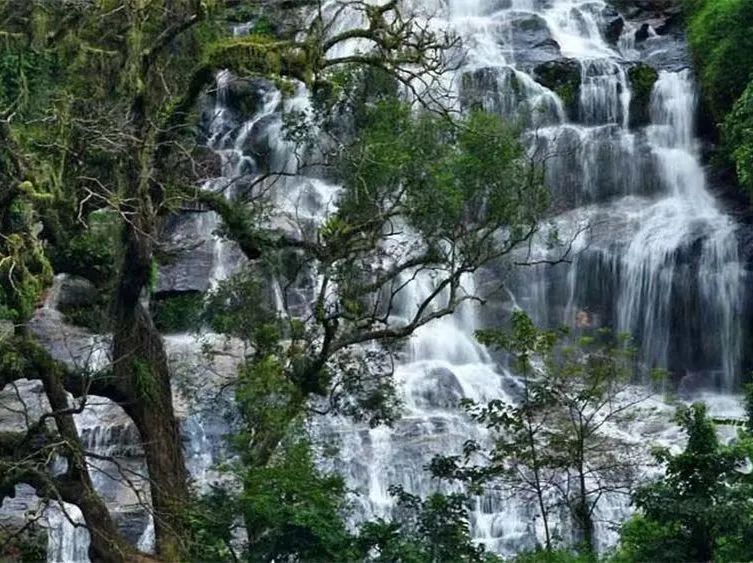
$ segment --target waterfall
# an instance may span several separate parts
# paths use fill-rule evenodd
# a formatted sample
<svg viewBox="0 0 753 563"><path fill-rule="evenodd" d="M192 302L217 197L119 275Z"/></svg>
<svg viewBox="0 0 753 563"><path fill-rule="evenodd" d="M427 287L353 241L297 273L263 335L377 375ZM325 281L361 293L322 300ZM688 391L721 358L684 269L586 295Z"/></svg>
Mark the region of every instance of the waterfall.
<svg viewBox="0 0 753 563"><path fill-rule="evenodd" d="M460 453L465 440L487 440L485 430L469 421L458 407L459 399L516 401L520 382L473 339L474 330L502 320L512 308L524 308L541 326L604 327L632 334L644 368L666 368L683 391L712 400L719 414L729 414L735 407L724 393L734 389L741 370L750 363L742 344L745 271L738 251L737 226L709 191L694 124L698 98L686 57L667 54L670 39L656 36L649 45L637 45L630 22L614 44L603 37L608 4L599 0L449 0L433 17L432 26L454 30L464 41L463 63L448 80L462 108L479 106L526 126L525 139L533 156L546 156L546 179L552 198L551 226L517 259L557 259L564 248L549 248L546 234L556 232L572 253L556 266L535 265L512 269L502 263L462 280L467 292L506 282L502 295L491 298L486 309L468 301L454 314L422 327L410 340L394 371L405 409L393 428L369 428L337 416L313 421L318 436L340 446L339 457L321 464L342 473L353 493L353 523L377 517L390 517L394 507L387 488L395 484L422 496L438 489L424 468L434 454ZM208 146L220 157L220 174L202 187L234 197L247 190L271 189L278 214L263 218L276 228L292 230L321 223L334 207L339 187L321 178L303 174L255 183L266 172L297 173L299 156L283 137L282 113L307 110L309 93L299 84L293 95L283 96L271 82L260 79L245 82L248 91L238 94L230 73L219 73L213 105L205 113ZM535 508L525 501L491 491L478 499L471 514L472 533L491 550L507 556L536 546L543 534ZM213 234L221 226L216 214L201 212L192 220L193 236L211 246L206 288L214 287L244 264L236 248ZM75 527L58 511L51 511L49 561L86 561L87 533ZM190 468L199 485L211 478L213 440L195 416L183 425ZM648 61L660 71L647 108L647 123L636 125L631 119L635 98L629 70L639 61ZM432 279L420 276L401 293L395 317L409 318L419 302L433 290ZM87 436L87 446L100 453L127 440L101 432L104 422L84 412L77 421L82 429L98 429ZM571 70L577 93L542 83L541 69L553 64ZM630 512L624 499L607 499L598 507L605 520L620 520ZM657 420L639 420L624 433L647 443L655 437ZM153 523L147 518L136 535L139 547L148 549L154 542ZM600 548L615 542L615 532L602 522L596 529ZM572 529L564 514L553 521L553 532L567 538ZM256 101L249 115L243 114L234 98L243 95ZM201 346L184 334L174 338L182 347ZM99 491L108 492L105 471L94 479ZM303 310L311 300L303 287L298 298ZM273 300L281 307L281 288L275 284ZM664 423L668 439L676 439L676 432ZM108 498L111 507L123 505L122 498ZM236 34L248 33L249 26L238 26Z"/></svg>

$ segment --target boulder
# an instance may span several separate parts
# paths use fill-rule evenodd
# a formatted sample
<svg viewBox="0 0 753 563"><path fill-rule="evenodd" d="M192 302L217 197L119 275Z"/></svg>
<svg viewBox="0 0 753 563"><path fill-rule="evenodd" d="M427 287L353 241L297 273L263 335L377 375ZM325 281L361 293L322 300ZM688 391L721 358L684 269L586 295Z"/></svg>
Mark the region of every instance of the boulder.
<svg viewBox="0 0 753 563"><path fill-rule="evenodd" d="M274 156L274 148L276 129L273 127L279 119L279 115L275 114L269 114L258 119L247 133L244 138L239 138L237 144L241 150L242 154L253 159L254 167L258 170L267 170L274 169L272 160ZM273 136L269 133L273 131Z"/></svg>
<svg viewBox="0 0 753 563"><path fill-rule="evenodd" d="M691 58L687 44L681 35L671 33L669 34L652 37L646 41L639 44L639 48L643 51L642 59L644 63L648 64L658 70L667 70L672 72L676 72L691 67Z"/></svg>
<svg viewBox="0 0 753 563"><path fill-rule="evenodd" d="M414 390L414 396L419 406L427 408L456 408L464 396L463 390L456 376L449 369L442 367L437 367L426 370L424 377L420 380L420 386Z"/></svg>
<svg viewBox="0 0 753 563"><path fill-rule="evenodd" d="M206 212L186 213L169 217L165 229L165 251L159 265L155 293L190 291L204 292L209 289L217 255L216 245L220 244L213 236L213 232L220 228L221 222L214 213Z"/></svg>
<svg viewBox="0 0 753 563"><path fill-rule="evenodd" d="M520 64L535 64L557 59L561 57L560 45L553 38L546 21L540 16L533 14L525 14L513 20L511 26L511 45L516 61Z"/></svg>
<svg viewBox="0 0 753 563"><path fill-rule="evenodd" d="M65 274L61 274L57 278L54 288L56 292L54 305L60 310L74 308L78 308L90 306L94 306L98 300L98 292L93 283L84 278Z"/></svg>
<svg viewBox="0 0 753 563"><path fill-rule="evenodd" d="M490 112L496 110L493 102L499 92L499 81L500 69L486 67L462 74L460 89L461 102L465 108L483 109Z"/></svg>

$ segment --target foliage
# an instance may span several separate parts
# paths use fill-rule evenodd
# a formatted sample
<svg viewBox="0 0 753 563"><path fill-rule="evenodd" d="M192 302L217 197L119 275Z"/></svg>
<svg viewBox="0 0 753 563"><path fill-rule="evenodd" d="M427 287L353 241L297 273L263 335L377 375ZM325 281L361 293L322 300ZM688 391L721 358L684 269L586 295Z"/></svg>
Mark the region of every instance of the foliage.
<svg viewBox="0 0 753 563"><path fill-rule="evenodd" d="M512 353L520 377L521 396L515 405L496 399L483 406L465 401L470 417L489 428L494 438L494 445L488 449L473 441L466 442L462 455L436 457L430 465L435 475L467 483L473 491L480 492L487 486L501 486L516 495L535 503L544 525L546 551L553 550L558 540L574 543L588 553L594 549L594 513L603 495L628 491L632 483L636 462L631 444L617 440L606 431L609 426L624 423L629 416L626 411L640 402L644 397L629 399L620 396L633 376L632 350L621 341L614 342L609 334L603 333L579 339L576 346L556 345L560 334L538 330L523 312L513 314L512 329L508 332L492 329L478 333L480 341ZM576 538L562 538L550 525L550 513L563 506L567 508L576 526ZM534 369L532 363L537 359L544 359L541 367Z"/></svg>
<svg viewBox="0 0 753 563"><path fill-rule="evenodd" d="M390 522L379 520L361 525L357 542L359 551L376 563L438 563L447 561L460 562L493 562L501 560L485 551L484 546L474 543L470 536L470 528L467 515L469 499L463 494L448 494L435 493L423 500L399 487L392 487L390 491L397 501L397 518Z"/></svg>
<svg viewBox="0 0 753 563"><path fill-rule="evenodd" d="M738 179L744 188L753 194L753 79L740 97L735 103L730 114L726 117L724 131L725 140L731 152L731 156L734 162Z"/></svg>
<svg viewBox="0 0 753 563"><path fill-rule="evenodd" d="M23 49L6 44L0 44L0 108L13 108L17 111L21 111L25 115L33 115L41 111L50 101L54 82L60 79L59 73L60 63L57 56L54 52Z"/></svg>
<svg viewBox="0 0 753 563"><path fill-rule="evenodd" d="M219 488L203 498L192 517L194 529L193 560L228 560L231 551L240 560L251 562L294 561L328 562L354 560L351 550L352 539L344 524L343 515L346 507L344 483L339 476L322 473L315 465L310 445L304 437L283 442L273 459L263 466L241 464L234 467L233 472L241 484L241 491L235 494ZM248 540L233 542L233 530L242 526L245 530Z"/></svg>
<svg viewBox="0 0 753 563"><path fill-rule="evenodd" d="M749 55L753 48L753 5L747 0L692 0L686 4L690 15L688 19L688 34L690 45L697 63L702 85L714 115L720 123L753 77L753 61Z"/></svg>
<svg viewBox="0 0 753 563"><path fill-rule="evenodd" d="M697 64L704 93L716 123L720 124L723 144L719 161L734 170L740 183L749 193L753 192L753 94L753 59L749 56L753 48L753 4L747 0L685 0L690 44Z"/></svg>
<svg viewBox="0 0 753 563"><path fill-rule="evenodd" d="M259 272L253 269L246 269L219 284L217 288L208 294L203 315L205 322L216 332L242 339L258 349L266 351L277 345L281 337L279 320L270 300L272 296L266 292L262 277Z"/></svg>
<svg viewBox="0 0 753 563"><path fill-rule="evenodd" d="M276 458L268 466L250 470L243 475L243 492L241 496L242 513L249 536L249 552L251 561L291 560L320 561L332 561L342 557L343 552L347 553L349 538L341 517L344 506L345 487L342 479L338 476L320 474L316 468L308 445L303 441L284 445Z"/></svg>
<svg viewBox="0 0 753 563"><path fill-rule="evenodd" d="M749 540L753 531L753 514L750 509L750 499L753 494L753 480L748 472L740 471L741 465L753 455L753 443L750 436L740 433L737 440L729 445L720 444L714 424L709 418L703 403L679 409L676 420L688 435L688 442L683 452L675 454L666 449L656 450L656 460L666 465L665 476L649 484L640 487L633 495L633 501L640 513L623 526L617 561L746 561L753 558L753 548Z"/></svg>
<svg viewBox="0 0 753 563"><path fill-rule="evenodd" d="M39 302L43 289L52 281L52 269L44 251L43 245L38 236L38 215L35 208L36 192L29 182L20 184L19 192L5 209L0 209L0 225L3 235L0 241L0 319L6 319L19 323L26 322ZM0 181L3 181L3 171L0 167Z"/></svg>
<svg viewBox="0 0 753 563"><path fill-rule="evenodd" d="M152 316L156 327L163 333L185 332L198 330L201 324L204 302L204 295L199 292L185 292L181 293L157 296L151 302Z"/></svg>
<svg viewBox="0 0 753 563"><path fill-rule="evenodd" d="M59 306L58 308L63 315L66 323L85 328L94 333L102 334L107 332L110 326L108 311L109 305L107 293L101 293L96 302L80 306Z"/></svg>
<svg viewBox="0 0 753 563"><path fill-rule="evenodd" d="M594 563L595 559L593 555L585 554L581 554L565 549L556 549L550 550L540 549L533 551L525 552L518 555L511 560L512 563Z"/></svg>
<svg viewBox="0 0 753 563"><path fill-rule="evenodd" d="M101 287L111 284L117 272L117 260L119 253L118 243L120 226L117 218L111 213L106 210L90 213L87 224L77 232L73 231L68 239L59 243L54 250L51 258L55 271L60 273L64 272L84 277Z"/></svg>
<svg viewBox="0 0 753 563"><path fill-rule="evenodd" d="M22 530L14 530L13 528L0 530L0 560L22 563L34 563L45 560L47 555L47 535L37 523L25 526Z"/></svg>
<svg viewBox="0 0 753 563"><path fill-rule="evenodd" d="M355 144L343 160L342 172L346 185L351 187L340 201L340 220L344 222L336 234L345 237L357 226L385 210L374 207L383 197L398 193L403 198L397 203L406 220L425 237L431 240L443 238L458 244L460 254L484 252L475 245L491 243L468 235L504 225L512 228L511 238L522 235L546 207L547 197L537 175L540 171L527 161L518 133L497 116L475 110L458 125L440 116L424 113L412 118L410 106L393 99L379 102L368 112L365 128Z"/></svg>

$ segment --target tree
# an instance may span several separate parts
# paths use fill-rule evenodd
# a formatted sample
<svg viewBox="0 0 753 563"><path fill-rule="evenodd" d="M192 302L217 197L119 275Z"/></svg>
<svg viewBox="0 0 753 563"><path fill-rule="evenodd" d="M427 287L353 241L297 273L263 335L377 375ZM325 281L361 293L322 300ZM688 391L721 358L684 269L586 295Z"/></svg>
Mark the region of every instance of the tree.
<svg viewBox="0 0 753 563"><path fill-rule="evenodd" d="M211 86L218 69L303 80L312 86L326 80L328 70L355 63L376 66L408 82L403 70L420 79L442 70L444 51L454 40L430 31L413 17L402 15L393 1L378 6L352 5L363 17L364 26L336 32L342 12L314 14L300 35L295 28L283 37L258 32L242 38L228 38L222 17L241 6L237 1L168 0L151 2L132 0L96 2L71 0L13 1L0 5L3 93L0 126L3 230L2 255L2 316L15 324L13 336L3 341L2 388L21 378L37 377L44 383L51 410L20 433L2 437L3 494L11 494L16 483L31 483L41 496L78 504L90 529L92 558L108 562L138 557L115 528L105 506L91 485L87 453L82 446L71 415L84 409L89 395L105 396L122 406L139 431L148 468L158 556L177 561L185 547L184 511L189 493L164 344L142 299L149 291L160 228L164 218L186 202L199 201L223 215L228 232L252 260L261 256L259 229L222 200L196 190L203 179L195 130L197 99ZM112 364L107 371L85 374L54 362L36 343L26 323L52 273L71 266L60 261L75 240L86 240L86 222L93 212L112 209L122 229L122 239L112 255L120 261L112 282ZM345 41L362 38L370 48L356 57L334 57L330 53ZM66 475L53 476L43 461L54 453L68 460ZM72 406L67 391L79 398ZM51 436L46 421L56 422ZM267 6L255 5L255 16Z"/></svg>
<svg viewBox="0 0 753 563"><path fill-rule="evenodd" d="M664 476L638 488L633 495L633 501L639 513L623 526L617 560L632 561L656 560L669 561L736 561L751 560L753 552L749 539L753 530L753 514L750 509L750 499L753 494L753 481L749 472L745 468L753 453L750 436L741 430L736 441L727 446L720 443L714 423L709 419L704 404L698 403L678 410L676 420L689 437L684 451L675 455L665 448L655 451L656 459L666 467Z"/></svg>
<svg viewBox="0 0 753 563"><path fill-rule="evenodd" d="M234 468L242 483L242 493L238 495L229 494L225 488L216 487L198 504L192 516L195 531L191 549L191 559L199 561L229 560L255 562L290 561L304 560L314 562L357 560L351 548L354 538L346 528L343 518L346 508L346 487L341 477L322 473L316 468L310 445L306 439L300 437L285 442L266 466L258 467L239 464ZM241 526L246 534L239 535L234 532Z"/></svg>
<svg viewBox="0 0 753 563"><path fill-rule="evenodd" d="M390 492L396 497L398 515L393 521L387 522L380 520L363 524L360 528L356 543L363 559L377 563L388 562L411 563L439 563L445 561L492 563L501 559L487 552L482 544L477 544L471 539L468 517L468 497L458 493L446 495L437 492L423 500L395 486Z"/></svg>
<svg viewBox="0 0 753 563"><path fill-rule="evenodd" d="M393 420L398 413L392 378L393 356L415 330L440 317L452 314L462 303L481 298L465 289L464 277L507 254L536 231L538 217L546 202L538 169L531 166L514 131L496 116L476 113L452 122L444 115L422 111L417 112L396 97L394 88L365 106L360 102L356 137L338 154L332 170L342 182L336 209L317 227L302 225L294 247L269 245L261 261L219 285L206 299L205 318L216 331L245 341L249 354L234 385L236 403L240 409L240 429L232 441L243 462L241 471L267 466L302 419L312 413L334 413L377 424ZM411 286L418 279L427 285L426 293L417 298ZM274 306L271 284L279 285L281 310ZM308 296L302 311L299 294ZM239 495L249 497L248 489L241 487Z"/></svg>
<svg viewBox="0 0 753 563"><path fill-rule="evenodd" d="M606 495L627 494L636 476L638 464L633 445L610 434L608 430L635 416L634 408L648 396L641 394L632 398L624 393L630 385L633 372L632 350L622 342L615 343L606 332L578 339L577 346L555 345L561 335L537 329L523 312L513 314L511 332L494 329L480 331L479 338L484 343L512 353L521 382L521 396L515 405L496 400L486 405L465 403L470 416L491 430L493 438L490 446L471 441L465 444L463 456L436 457L431 466L436 475L461 480L480 493L486 487L503 488L522 498L535 500L544 528L544 548L550 552L557 545L556 540L570 540L585 552L592 554L596 548L595 539L596 509ZM566 507L576 530L573 538L563 538L553 530L552 513L558 507Z"/></svg>

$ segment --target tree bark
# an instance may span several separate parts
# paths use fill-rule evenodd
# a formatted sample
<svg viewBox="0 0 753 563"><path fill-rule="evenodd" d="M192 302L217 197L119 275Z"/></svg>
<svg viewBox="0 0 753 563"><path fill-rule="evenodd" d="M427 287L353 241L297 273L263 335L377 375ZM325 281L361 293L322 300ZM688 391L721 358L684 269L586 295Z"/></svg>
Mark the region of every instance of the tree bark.
<svg viewBox="0 0 753 563"><path fill-rule="evenodd" d="M188 481L178 422L175 416L167 358L162 338L139 300L141 291L147 285L152 259L151 238L135 226L129 225L127 229L127 246L115 305L114 362L115 379L121 384L125 384L130 400L123 404L124 409L139 430L148 469L154 521L157 553L167 561L181 560L184 527L182 516L189 500Z"/></svg>

